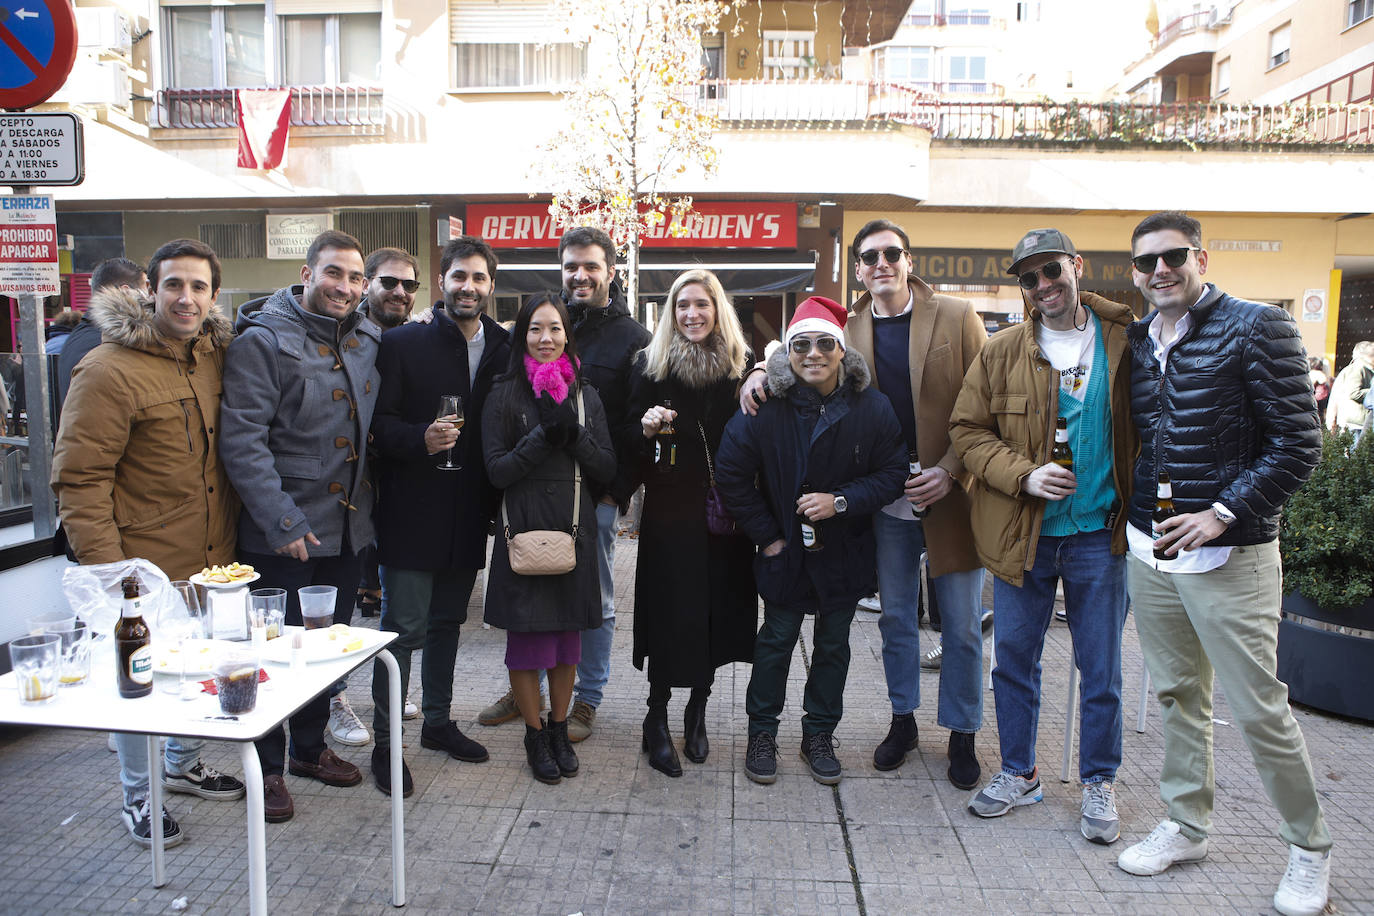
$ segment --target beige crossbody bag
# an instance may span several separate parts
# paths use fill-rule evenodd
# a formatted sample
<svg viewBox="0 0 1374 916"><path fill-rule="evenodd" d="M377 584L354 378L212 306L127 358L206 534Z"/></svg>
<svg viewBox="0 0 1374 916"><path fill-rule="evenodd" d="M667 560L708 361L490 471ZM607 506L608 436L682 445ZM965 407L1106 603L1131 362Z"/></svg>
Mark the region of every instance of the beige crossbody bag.
<svg viewBox="0 0 1374 916"><path fill-rule="evenodd" d="M580 467L574 458L574 504L571 533L558 530L532 530L512 535L504 496L502 502L502 522L508 548L509 565L513 573L530 576L567 574L576 568L575 547L580 518ZM582 393L580 388L577 394L577 410L579 425L585 423Z"/></svg>

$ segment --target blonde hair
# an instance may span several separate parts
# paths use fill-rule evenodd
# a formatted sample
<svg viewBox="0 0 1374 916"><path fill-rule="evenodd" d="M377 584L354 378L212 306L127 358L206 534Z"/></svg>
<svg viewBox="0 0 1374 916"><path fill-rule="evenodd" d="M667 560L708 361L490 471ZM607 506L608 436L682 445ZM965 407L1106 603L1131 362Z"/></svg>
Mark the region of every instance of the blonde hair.
<svg viewBox="0 0 1374 916"><path fill-rule="evenodd" d="M738 314L716 275L709 270L698 268L685 271L676 278L661 309L656 328L650 343L645 349L647 376L655 381L664 381L672 368L669 364L671 347L675 336L685 340L676 322L675 315L676 300L684 286L695 284L703 287L714 307L715 317L711 338L715 338L737 378L743 372L747 347Z"/></svg>

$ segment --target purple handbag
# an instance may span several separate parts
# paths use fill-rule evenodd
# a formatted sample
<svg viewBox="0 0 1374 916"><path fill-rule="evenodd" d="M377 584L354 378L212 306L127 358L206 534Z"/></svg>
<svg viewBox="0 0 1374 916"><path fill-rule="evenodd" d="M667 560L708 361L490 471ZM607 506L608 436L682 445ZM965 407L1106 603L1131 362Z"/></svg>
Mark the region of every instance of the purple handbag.
<svg viewBox="0 0 1374 916"><path fill-rule="evenodd" d="M715 481L713 464L709 446L702 425L699 420L697 424L702 439L708 467L709 481L705 501L707 526L709 533L719 536L727 536L736 534L735 522L729 513Z"/></svg>

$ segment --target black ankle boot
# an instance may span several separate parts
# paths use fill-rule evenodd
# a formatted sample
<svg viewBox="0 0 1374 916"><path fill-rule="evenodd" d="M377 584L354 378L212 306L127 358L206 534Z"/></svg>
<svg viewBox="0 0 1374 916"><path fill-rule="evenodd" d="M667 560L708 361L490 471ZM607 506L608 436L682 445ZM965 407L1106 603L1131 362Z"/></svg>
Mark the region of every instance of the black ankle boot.
<svg viewBox="0 0 1374 916"><path fill-rule="evenodd" d="M700 764L705 762L709 753L709 744L705 724L705 711L709 691L693 689L684 713L684 755L693 763Z"/></svg>
<svg viewBox="0 0 1374 916"><path fill-rule="evenodd" d="M918 737L918 729L912 712L904 715L893 715L888 734L874 751L874 768L880 771L888 771L896 769L904 763L910 751L916 749Z"/></svg>
<svg viewBox="0 0 1374 916"><path fill-rule="evenodd" d="M649 756L650 765L655 769L671 777L680 777L682 773L681 765L668 728L666 706L651 707L644 721L642 748Z"/></svg>
<svg viewBox="0 0 1374 916"><path fill-rule="evenodd" d="M555 761L559 772L564 777L575 777L579 770L579 762L568 736L568 728L566 719L560 722L554 721L550 718L547 723L547 731L551 754Z"/></svg>
<svg viewBox="0 0 1374 916"><path fill-rule="evenodd" d="M535 779L541 782L552 785L560 782L560 771L551 753L548 731L526 725L524 743L528 761Z"/></svg>

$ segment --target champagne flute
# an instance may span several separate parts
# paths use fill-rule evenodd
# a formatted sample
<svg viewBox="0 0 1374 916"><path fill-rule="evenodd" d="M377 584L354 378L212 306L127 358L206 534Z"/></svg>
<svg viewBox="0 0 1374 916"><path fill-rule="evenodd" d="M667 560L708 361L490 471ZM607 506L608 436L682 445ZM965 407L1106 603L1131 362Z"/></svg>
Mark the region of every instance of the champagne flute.
<svg viewBox="0 0 1374 916"><path fill-rule="evenodd" d="M204 637L204 616L195 586L186 579L172 582L173 593L172 606L165 614L160 622L162 630L176 642L180 666L178 685L163 687L165 692L179 695L183 699L194 699L194 693L187 692L186 673L186 644L188 639Z"/></svg>
<svg viewBox="0 0 1374 916"><path fill-rule="evenodd" d="M436 419L442 421L452 423L460 432L464 422L464 411L461 397L456 395L442 395ZM453 458L453 447L446 450L446 460L437 466L440 470L461 470L461 464L455 464Z"/></svg>

